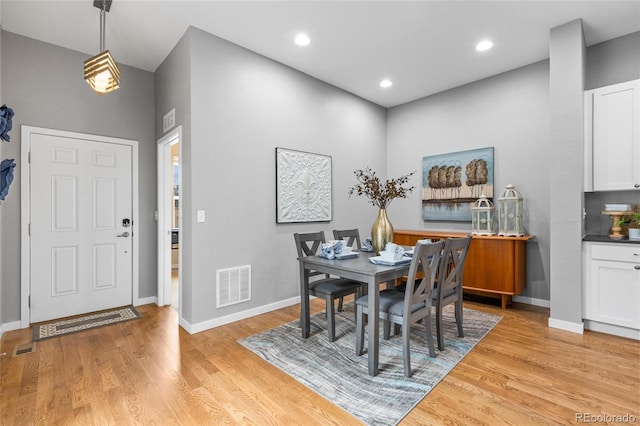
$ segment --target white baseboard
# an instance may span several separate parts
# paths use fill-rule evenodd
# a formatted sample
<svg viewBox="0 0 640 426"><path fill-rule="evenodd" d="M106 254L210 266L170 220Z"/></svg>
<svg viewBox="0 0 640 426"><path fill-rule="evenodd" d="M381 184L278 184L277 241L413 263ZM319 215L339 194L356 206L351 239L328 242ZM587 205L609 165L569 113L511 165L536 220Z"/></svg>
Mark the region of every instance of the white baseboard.
<svg viewBox="0 0 640 426"><path fill-rule="evenodd" d="M589 320L584 320L585 325L585 329L597 332L605 333L636 340L640 340L640 330L597 322Z"/></svg>
<svg viewBox="0 0 640 426"><path fill-rule="evenodd" d="M575 333L579 334L583 334L584 330L584 323L575 323L557 319L553 318L549 318L548 323L549 328L555 328Z"/></svg>
<svg viewBox="0 0 640 426"><path fill-rule="evenodd" d="M300 303L300 297L299 296L292 298L254 308L210 320L195 324L191 324L181 318L180 320L180 324L188 333L193 334L208 330L214 328L251 317L286 307Z"/></svg>
<svg viewBox="0 0 640 426"><path fill-rule="evenodd" d="M15 321L6 323L0 325L0 339L5 332L16 330L23 328L21 325L21 321Z"/></svg>
<svg viewBox="0 0 640 426"><path fill-rule="evenodd" d="M550 308L550 301L548 300L529 297L521 296L513 296L512 301L532 305L541 307Z"/></svg>
<svg viewBox="0 0 640 426"><path fill-rule="evenodd" d="M153 296L152 297L140 298L136 300L134 300L133 306L139 306L149 304L156 304L157 306L157 297Z"/></svg>

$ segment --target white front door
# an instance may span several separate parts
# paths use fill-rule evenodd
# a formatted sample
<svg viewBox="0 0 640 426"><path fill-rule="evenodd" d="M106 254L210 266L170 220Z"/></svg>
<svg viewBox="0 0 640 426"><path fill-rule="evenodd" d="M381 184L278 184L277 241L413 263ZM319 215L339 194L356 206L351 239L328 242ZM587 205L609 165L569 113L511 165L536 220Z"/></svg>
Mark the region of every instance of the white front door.
<svg viewBox="0 0 640 426"><path fill-rule="evenodd" d="M125 144L110 143L74 137L32 133L30 141L30 239L30 307L31 323L132 304L132 147Z"/></svg>

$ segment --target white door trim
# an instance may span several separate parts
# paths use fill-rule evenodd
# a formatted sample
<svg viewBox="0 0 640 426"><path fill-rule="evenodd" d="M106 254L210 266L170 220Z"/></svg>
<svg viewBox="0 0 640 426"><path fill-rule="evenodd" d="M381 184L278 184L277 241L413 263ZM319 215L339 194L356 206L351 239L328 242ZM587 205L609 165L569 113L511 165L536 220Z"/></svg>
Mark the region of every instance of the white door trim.
<svg viewBox="0 0 640 426"><path fill-rule="evenodd" d="M167 252L166 248L171 246L171 228L170 205L174 201L168 198L169 191L167 189L172 187L172 182L166 181L173 172L168 170L170 163L170 145L176 140L180 143L179 147L180 169L182 164L182 137L181 126L178 126L157 141L157 209L158 215L157 230L158 296L158 305L162 306L171 304L171 254ZM178 277L180 284L182 277L182 251L180 247L178 251ZM180 285L179 287L179 302L178 317L181 318L182 297ZM179 213L178 228L182 231L182 214ZM182 172L179 176L179 187L182 191ZM179 231L179 246L182 247L182 232ZM182 201L179 205L180 212L182 208Z"/></svg>
<svg viewBox="0 0 640 426"><path fill-rule="evenodd" d="M27 328L30 324L30 310L29 306L30 284L30 266L31 239L29 233L31 204L30 199L30 165L29 158L31 134L40 134L69 138L88 139L103 142L130 146L132 153L132 217L134 237L132 241L133 254L132 259L132 300L134 305L139 305L139 245L140 235L139 218L138 145L138 141L102 136L22 125L21 130L20 188L21 200L21 328Z"/></svg>

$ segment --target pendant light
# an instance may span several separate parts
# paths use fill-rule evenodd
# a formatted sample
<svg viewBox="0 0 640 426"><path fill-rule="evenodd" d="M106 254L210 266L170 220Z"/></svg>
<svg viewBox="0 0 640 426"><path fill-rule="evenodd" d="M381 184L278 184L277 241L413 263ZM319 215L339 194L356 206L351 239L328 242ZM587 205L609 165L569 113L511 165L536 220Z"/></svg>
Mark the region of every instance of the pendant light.
<svg viewBox="0 0 640 426"><path fill-rule="evenodd" d="M84 76L85 80L98 95L106 94L119 88L120 76L120 72L116 63L108 50L105 50L104 45L105 44L106 14L110 9L112 0L94 0L94 7L100 8L100 49L101 53L89 59L84 62Z"/></svg>

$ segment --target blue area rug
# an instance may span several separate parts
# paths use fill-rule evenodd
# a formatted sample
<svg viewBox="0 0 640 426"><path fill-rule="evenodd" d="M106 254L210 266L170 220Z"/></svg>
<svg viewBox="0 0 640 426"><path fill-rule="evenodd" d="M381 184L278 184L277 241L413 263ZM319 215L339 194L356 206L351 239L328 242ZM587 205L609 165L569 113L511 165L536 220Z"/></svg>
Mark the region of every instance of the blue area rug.
<svg viewBox="0 0 640 426"><path fill-rule="evenodd" d="M445 351L438 351L436 341L436 358L430 358L423 326L413 328L410 343L413 377L405 378L403 371L401 336L394 336L385 342L380 331L379 373L375 378L368 375L367 353L359 357L355 355L355 325L353 304L346 304L343 312L336 314L336 342L328 342L325 313L317 313L311 317L311 336L303 340L297 320L273 329L239 340L240 344L359 419L369 425L395 425L407 415L413 407L423 399L503 317L465 308L463 318L464 338L458 338L455 324L453 304L444 309L444 331ZM435 340L435 317L431 319L434 327L432 331Z"/></svg>

